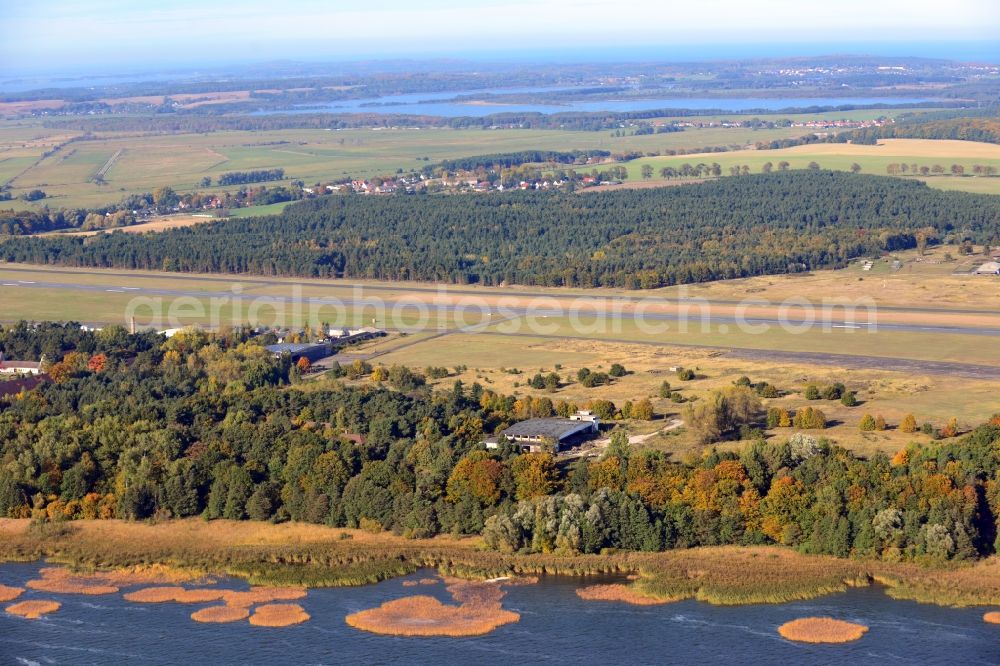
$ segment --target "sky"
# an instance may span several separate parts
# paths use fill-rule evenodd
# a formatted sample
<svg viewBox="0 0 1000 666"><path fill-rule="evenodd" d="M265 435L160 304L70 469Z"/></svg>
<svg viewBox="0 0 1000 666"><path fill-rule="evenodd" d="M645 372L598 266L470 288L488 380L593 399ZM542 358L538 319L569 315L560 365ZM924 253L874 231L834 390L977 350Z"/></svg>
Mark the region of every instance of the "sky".
<svg viewBox="0 0 1000 666"><path fill-rule="evenodd" d="M527 52L610 50L627 61L630 49L646 52L658 48L669 54L697 44L700 58L712 53L715 46L724 58L733 44L759 46L761 56L785 43L806 44L848 53L853 44L891 48L893 44L987 42L1000 45L1000 1L991 0L833 0L824 4L802 0L648 0L380 0L371 3L336 0L15 0L5 9L0 25L0 72L80 71L84 70L121 71L152 65L223 64L281 59L341 60L433 56L517 55Z"/></svg>

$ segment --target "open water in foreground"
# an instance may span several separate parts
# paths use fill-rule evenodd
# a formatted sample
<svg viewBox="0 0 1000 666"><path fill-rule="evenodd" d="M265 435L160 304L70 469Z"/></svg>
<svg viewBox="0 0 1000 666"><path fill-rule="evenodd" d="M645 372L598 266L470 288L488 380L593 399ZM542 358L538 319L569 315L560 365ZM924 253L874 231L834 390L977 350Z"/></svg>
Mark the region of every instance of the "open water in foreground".
<svg viewBox="0 0 1000 666"><path fill-rule="evenodd" d="M691 601L646 607L580 600L574 591L581 581L562 577L543 577L537 585L509 586L503 606L521 614L521 620L480 638L411 638L378 636L351 628L344 622L345 615L404 596L426 593L452 603L443 585L404 587L401 581L434 575L424 572L366 587L311 590L299 603L313 616L307 623L287 628L257 628L245 622L215 625L195 623L188 616L201 605L130 603L120 595L86 596L27 591L20 599L55 599L63 603L61 610L40 620L27 620L0 612L0 664L215 664L489 664L493 666L524 663L615 664L925 664L1000 664L1000 626L982 622L983 608L954 609L889 599L879 588L857 589L815 600L776 605L722 607ZM818 615L859 622L871 628L859 642L819 646L792 643L779 637L776 628L790 619ZM21 586L36 574L40 564L4 564L0 566L0 583ZM242 582L222 579L221 587L246 588Z"/></svg>

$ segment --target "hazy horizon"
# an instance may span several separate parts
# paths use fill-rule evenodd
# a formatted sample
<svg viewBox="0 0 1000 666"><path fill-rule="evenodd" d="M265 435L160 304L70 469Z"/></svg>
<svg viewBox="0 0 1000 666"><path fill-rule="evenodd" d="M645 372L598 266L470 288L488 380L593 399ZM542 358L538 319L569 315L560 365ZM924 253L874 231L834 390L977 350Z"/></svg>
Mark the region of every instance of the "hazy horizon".
<svg viewBox="0 0 1000 666"><path fill-rule="evenodd" d="M470 60L515 61L541 56L548 60L580 59L589 54L592 60L699 59L859 53L874 55L939 57L961 60L1000 59L1000 6L986 0L954 0L945 11L917 11L922 2L899 0L840 0L836 14L817 16L815 8L787 0L764 0L745 6L717 0L706 0L682 11L668 3L622 0L611 9L595 0L561 0L540 5L492 0L457 8L439 0L430 0L420 5L388 0L373 10L340 9L315 0L289 0L276 15L273 6L260 0L219 0L208 5L190 0L174 0L152 7L119 0L98 0L82 5L64 0L42 0L10 7L0 30L0 74L6 77L200 68L211 69L278 60L336 62L359 60L453 58Z"/></svg>
<svg viewBox="0 0 1000 666"><path fill-rule="evenodd" d="M39 81L54 87L79 85L80 80L94 79L86 85L99 85L99 79L137 81L155 78L189 78L239 73L243 70L281 66L308 68L325 65L346 65L355 63L384 64L389 71L393 64L450 63L475 65L592 63L604 61L611 63L656 63L809 57L863 56L891 58L923 58L972 62L1000 63L1000 40L973 41L873 42L851 42L690 44L670 46L644 45L609 45L601 49L578 50L569 48L526 50L516 54L482 50L387 54L361 53L340 56L324 55L272 58L235 58L227 61L219 60L209 63L187 59L123 63L100 65L79 63L30 69L12 69L8 63L0 63L0 84L21 81L29 83Z"/></svg>

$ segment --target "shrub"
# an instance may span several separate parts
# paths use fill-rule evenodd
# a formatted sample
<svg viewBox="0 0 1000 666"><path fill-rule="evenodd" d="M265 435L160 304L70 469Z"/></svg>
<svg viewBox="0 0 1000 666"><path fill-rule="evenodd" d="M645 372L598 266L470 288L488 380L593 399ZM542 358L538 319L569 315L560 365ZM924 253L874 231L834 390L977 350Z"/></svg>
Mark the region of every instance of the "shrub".
<svg viewBox="0 0 1000 666"><path fill-rule="evenodd" d="M909 414L901 421L899 428L901 432L908 433L915 433L917 430L917 425L913 414Z"/></svg>
<svg viewBox="0 0 1000 666"><path fill-rule="evenodd" d="M870 414L866 413L861 420L859 425L859 429L863 432L871 432L876 430L876 421L874 417Z"/></svg>
<svg viewBox="0 0 1000 666"><path fill-rule="evenodd" d="M362 517L359 521L359 528L367 532L374 534L380 533L382 530L382 525L377 520L366 517Z"/></svg>
<svg viewBox="0 0 1000 666"><path fill-rule="evenodd" d="M652 420L654 415L653 406L649 399L643 399L634 405L632 409L632 418L640 420L648 421Z"/></svg>

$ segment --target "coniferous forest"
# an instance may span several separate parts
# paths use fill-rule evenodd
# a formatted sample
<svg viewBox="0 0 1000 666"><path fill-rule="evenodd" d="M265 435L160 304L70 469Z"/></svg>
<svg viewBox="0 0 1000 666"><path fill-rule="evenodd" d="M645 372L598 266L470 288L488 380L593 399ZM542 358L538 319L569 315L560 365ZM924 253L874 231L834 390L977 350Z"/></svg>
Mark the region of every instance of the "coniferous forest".
<svg viewBox="0 0 1000 666"><path fill-rule="evenodd" d="M956 442L911 446L891 459L882 453L864 460L823 440L795 439L776 444L757 441L736 452L711 451L695 461L677 462L657 450L634 450L617 434L601 458L560 465L551 454L482 449L482 437L517 419L518 399L459 382L442 391L412 381L404 392L390 385L328 383L300 391L294 365L272 357L246 332L184 331L167 340L153 333L131 335L118 326L88 333L71 324L22 324L0 330L0 351L15 355L45 354L54 381L31 391L0 399L0 515L48 520L185 517L295 521L390 530L413 538L441 533L482 534L488 546L502 551L590 553L613 547L649 551L705 545L782 543L807 552L907 560L969 560L995 553L1000 493L1000 415Z"/></svg>
<svg viewBox="0 0 1000 666"><path fill-rule="evenodd" d="M0 260L76 266L315 277L332 277L585 287L606 286L642 288L843 266L852 258L914 247L919 233L932 242L940 240L985 242L1000 233L998 197L932 190L923 184L885 177L818 171L741 176L689 186L597 192L515 192L469 195L330 196L291 205L282 215L211 223L146 235L112 233L90 238L15 238L0 245Z"/></svg>

